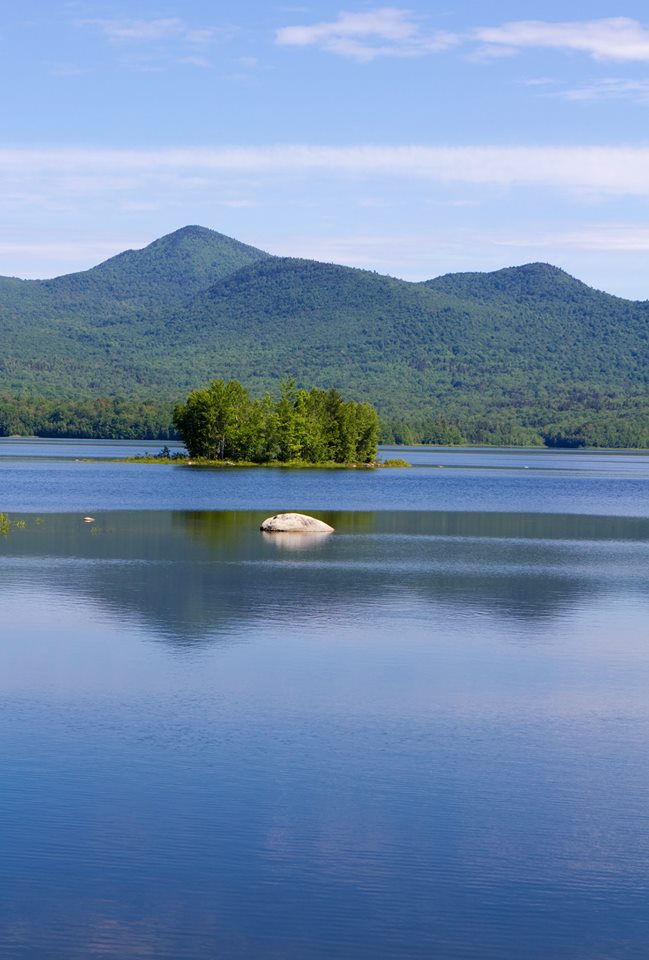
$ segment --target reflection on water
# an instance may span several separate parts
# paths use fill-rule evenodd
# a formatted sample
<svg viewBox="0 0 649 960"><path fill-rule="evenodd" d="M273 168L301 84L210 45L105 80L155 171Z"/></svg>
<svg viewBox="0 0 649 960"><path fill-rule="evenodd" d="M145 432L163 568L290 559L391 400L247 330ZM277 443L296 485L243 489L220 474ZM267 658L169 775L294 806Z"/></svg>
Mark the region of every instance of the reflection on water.
<svg viewBox="0 0 649 960"><path fill-rule="evenodd" d="M269 619L288 624L334 614L353 619L369 604L392 607L401 598L432 604L455 604L461 613L469 607L478 616L527 621L565 616L578 602L624 589L644 598L648 592L649 521L637 519L494 514L322 512L319 516L337 529L331 536L261 534L259 528L264 513L238 511L135 513L100 514L92 527L71 515L50 515L40 523L29 518L5 540L3 577L6 587L31 580L56 594L83 598L128 621L135 619L158 638L184 643L244 632Z"/></svg>
<svg viewBox="0 0 649 960"><path fill-rule="evenodd" d="M98 512L93 526L73 514L25 516L25 526L0 539L0 596L4 626L0 648L0 957L7 960L156 957L160 960L356 958L582 960L644 960L649 955L648 890L649 728L649 519L503 512L321 512L336 533L293 542L260 533L261 511Z"/></svg>
<svg viewBox="0 0 649 960"><path fill-rule="evenodd" d="M291 532L287 531L278 533L269 533L263 530L262 537L265 542L280 551L298 552L307 550L311 551L325 545L331 535L329 532Z"/></svg>

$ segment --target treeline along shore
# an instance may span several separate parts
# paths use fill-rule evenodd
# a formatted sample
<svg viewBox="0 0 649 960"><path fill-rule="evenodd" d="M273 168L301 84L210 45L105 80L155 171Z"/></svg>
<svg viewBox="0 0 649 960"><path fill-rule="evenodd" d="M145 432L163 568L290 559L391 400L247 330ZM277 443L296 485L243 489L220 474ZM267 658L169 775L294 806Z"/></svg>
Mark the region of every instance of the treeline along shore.
<svg viewBox="0 0 649 960"><path fill-rule="evenodd" d="M458 416L455 420L448 414L440 413L426 417L379 417L378 442L394 444L537 446L560 448L598 447L605 448L649 448L649 408L642 397L591 396L589 401L597 411L587 415L574 413L575 401L554 399L557 410L548 409L545 417L532 409L515 415L506 408L492 414ZM173 419L174 403L165 401L150 401L103 398L61 401L10 397L0 398L0 437L31 436L46 438L159 440L163 442L181 438Z"/></svg>

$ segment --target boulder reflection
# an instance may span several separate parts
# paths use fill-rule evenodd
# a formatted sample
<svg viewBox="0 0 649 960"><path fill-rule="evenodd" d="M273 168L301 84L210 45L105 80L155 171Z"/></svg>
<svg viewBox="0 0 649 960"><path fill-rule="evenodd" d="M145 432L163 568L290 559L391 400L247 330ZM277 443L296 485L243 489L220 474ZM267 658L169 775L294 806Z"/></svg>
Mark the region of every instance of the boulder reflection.
<svg viewBox="0 0 649 960"><path fill-rule="evenodd" d="M649 561L649 521L625 518L493 513L325 512L320 516L337 529L335 534L263 534L259 530L265 511L153 511L149 513L122 512L99 515L92 526L71 515L49 515L40 524L32 517L0 542L3 582L8 585L29 575L30 581L107 606L114 616L143 621L158 638L180 644L226 640L245 627L273 616L275 623L293 623L315 617L346 623L370 603L414 600L431 604L431 621L437 604L456 605L460 613L469 607L479 616L527 621L560 616L577 603L604 592L649 591L646 581L636 575Z"/></svg>
<svg viewBox="0 0 649 960"><path fill-rule="evenodd" d="M332 535L329 533L290 532L272 533L261 531L261 536L264 541L280 551L299 552L316 548L323 546Z"/></svg>

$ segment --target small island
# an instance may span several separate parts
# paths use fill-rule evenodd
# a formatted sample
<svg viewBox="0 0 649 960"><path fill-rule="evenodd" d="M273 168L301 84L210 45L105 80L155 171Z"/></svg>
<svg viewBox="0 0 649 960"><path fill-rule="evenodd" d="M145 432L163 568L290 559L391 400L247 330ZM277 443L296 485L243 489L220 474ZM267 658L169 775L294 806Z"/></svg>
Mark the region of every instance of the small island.
<svg viewBox="0 0 649 960"><path fill-rule="evenodd" d="M378 449L379 420L376 410L368 403L345 400L335 388L306 390L298 388L293 380L282 381L279 399L268 395L255 400L239 381L215 379L205 388L193 391L185 402L174 407L173 423L190 456L186 463L250 464L309 465L370 465L375 463Z"/></svg>

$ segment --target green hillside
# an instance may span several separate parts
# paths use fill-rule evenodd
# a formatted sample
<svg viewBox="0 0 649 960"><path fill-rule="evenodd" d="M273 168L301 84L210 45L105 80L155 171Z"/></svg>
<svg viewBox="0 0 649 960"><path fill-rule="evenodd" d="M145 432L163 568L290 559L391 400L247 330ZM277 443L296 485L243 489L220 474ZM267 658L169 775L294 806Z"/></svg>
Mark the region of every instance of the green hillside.
<svg viewBox="0 0 649 960"><path fill-rule="evenodd" d="M649 304L627 301L592 289L555 267L537 263L487 273L449 275L421 283L410 283L356 269L304 260L274 257L202 227L186 227L138 251L128 251L88 271L42 282L0 278L0 325L3 345L0 367L0 430L39 428L58 411L53 431L63 431L72 421L61 405L85 403L84 423L91 423L97 397L109 398L103 430L118 430L129 409L142 418L131 426L160 434L172 402L215 377L237 378L259 396L290 375L302 386L338 387L347 397L373 402L382 414L386 439L469 440L484 442L541 442L565 444L649 445Z"/></svg>
<svg viewBox="0 0 649 960"><path fill-rule="evenodd" d="M40 282L41 286L58 305L64 305L65 309L86 310L90 302L110 317L116 309L121 311L164 308L183 301L217 281L250 264L270 257L264 252L201 226L188 226L155 241L142 250L126 251L87 271Z"/></svg>
<svg viewBox="0 0 649 960"><path fill-rule="evenodd" d="M16 397L83 398L101 394L134 397L176 396L180 382L189 383L187 376L174 380L173 358L167 356L161 372L154 374L159 350L156 343L160 314L181 304L219 279L257 260L269 258L267 253L200 226L188 226L160 239L141 250L126 251L89 270L45 281L26 281L0 277L0 326L3 350L0 359L0 391Z"/></svg>

